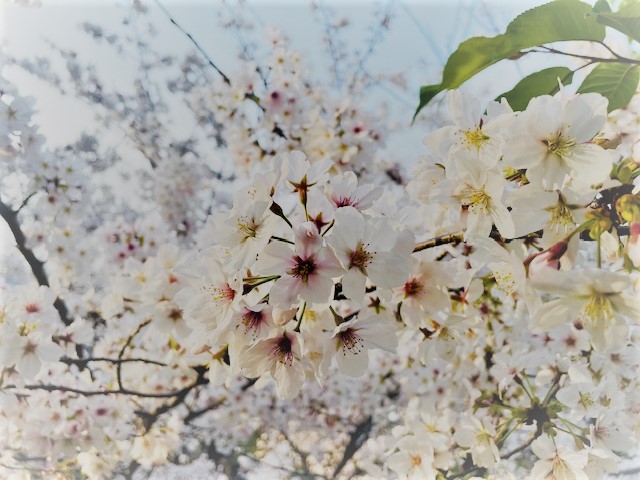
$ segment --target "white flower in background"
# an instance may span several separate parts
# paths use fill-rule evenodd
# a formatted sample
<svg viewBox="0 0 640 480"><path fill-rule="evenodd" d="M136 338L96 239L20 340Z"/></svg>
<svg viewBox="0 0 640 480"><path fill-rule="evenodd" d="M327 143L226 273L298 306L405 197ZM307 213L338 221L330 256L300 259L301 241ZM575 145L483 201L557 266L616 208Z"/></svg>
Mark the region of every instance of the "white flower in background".
<svg viewBox="0 0 640 480"><path fill-rule="evenodd" d="M437 472L433 466L434 456L433 447L425 442L420 442L418 438L408 436L401 439L397 442L398 451L389 456L386 462L389 468L395 472L401 480L435 480Z"/></svg>
<svg viewBox="0 0 640 480"><path fill-rule="evenodd" d="M177 445L180 439L179 435L180 425L180 421L178 415L172 415L166 425L162 427L155 425L143 435L134 438L132 444L130 453L132 458L136 460L143 467L147 468L165 463L170 453Z"/></svg>
<svg viewBox="0 0 640 480"><path fill-rule="evenodd" d="M346 297L360 303L364 297L367 278L377 287L390 289L399 286L405 280L410 268L410 255L415 245L411 234L405 235L394 230L385 219L373 219L364 216L353 208L347 207L336 212L336 222L328 242L336 254L346 272L342 278L342 288Z"/></svg>
<svg viewBox="0 0 640 480"><path fill-rule="evenodd" d="M61 321L58 313L53 305L56 299L56 296L49 287L41 286L22 285L17 287L12 291L7 303L7 313L19 320L21 324L31 327L41 328L52 333L55 324Z"/></svg>
<svg viewBox="0 0 640 480"><path fill-rule="evenodd" d="M640 318L640 298L625 292L630 286L630 281L627 275L599 269L595 270L577 269L569 271L562 271L546 268L537 272L532 278L534 288L560 297L543 304L538 308L532 319L532 327L538 331L545 331L576 320L590 333L591 343L596 351L601 351L620 348L626 341L629 329L625 317L637 323Z"/></svg>
<svg viewBox="0 0 640 480"><path fill-rule="evenodd" d="M542 435L532 442L531 447L533 452L539 459L534 465L529 476L529 480L590 480L584 471L587 464L588 459L586 451L576 452L561 446L556 446L554 439L546 435Z"/></svg>
<svg viewBox="0 0 640 480"><path fill-rule="evenodd" d="M259 341L245 352L242 357L243 371L248 377L259 377L266 373L270 374L276 382L278 396L285 399L295 397L300 390L305 379L305 370L302 353L301 338L299 334L286 331L282 327L274 330L269 338Z"/></svg>
<svg viewBox="0 0 640 480"><path fill-rule="evenodd" d="M553 97L546 95L533 98L524 112L517 117L514 132L504 144L504 161L507 165L516 169L526 169L526 176L529 181L546 189L557 189L562 187L569 178L576 189L582 189L605 181L610 174L613 158L606 150L591 141L603 126L607 118L607 99L600 94L588 93L575 96L565 103L557 96Z"/></svg>
<svg viewBox="0 0 640 480"><path fill-rule="evenodd" d="M49 338L47 338L41 333L37 331L21 336L16 336L4 346L4 351L0 352L0 359L2 364L9 366L13 364L20 375L26 379L31 379L37 375L44 363L58 360L64 353L63 349Z"/></svg>
<svg viewBox="0 0 640 480"><path fill-rule="evenodd" d="M487 468L491 467L500 460L500 455L494 439L496 435L496 431L494 427L491 423L491 419L486 417L481 420L471 415L465 415L456 429L454 436L455 441L461 446L469 448L474 465L481 467Z"/></svg>
<svg viewBox="0 0 640 480"><path fill-rule="evenodd" d="M339 369L343 374L353 377L359 377L365 372L368 366L370 349L381 349L391 353L395 352L398 342L394 326L378 317L372 316L365 316L361 318L357 317L342 323L335 328L332 338L326 345L325 362L330 362L335 355Z"/></svg>
<svg viewBox="0 0 640 480"><path fill-rule="evenodd" d="M589 479L598 479L605 478L606 473L610 473L614 474L619 471L619 464L621 459L615 454L607 449L593 448L589 448L588 453L588 462L584 469Z"/></svg>
<svg viewBox="0 0 640 480"><path fill-rule="evenodd" d="M340 276L344 271L332 250L324 245L323 238L319 233L315 224L310 222L306 222L299 226L296 232L294 249L279 241L272 241L260 255L255 268L257 272L267 275L280 275L271 287L269 294L270 304L278 307L289 308L301 300L320 304L327 303L333 294L334 283L333 278Z"/></svg>
<svg viewBox="0 0 640 480"><path fill-rule="evenodd" d="M600 448L605 450L619 452L632 453L634 449L633 435L631 430L624 418L624 414L618 414L614 411L608 411L601 408L594 425L590 425L589 430L589 437L592 447Z"/></svg>
<svg viewBox="0 0 640 480"><path fill-rule="evenodd" d="M76 457L81 469L82 473L87 476L91 480L101 480L109 478L113 471L113 461L109 461L103 453L93 446L89 451L81 452Z"/></svg>

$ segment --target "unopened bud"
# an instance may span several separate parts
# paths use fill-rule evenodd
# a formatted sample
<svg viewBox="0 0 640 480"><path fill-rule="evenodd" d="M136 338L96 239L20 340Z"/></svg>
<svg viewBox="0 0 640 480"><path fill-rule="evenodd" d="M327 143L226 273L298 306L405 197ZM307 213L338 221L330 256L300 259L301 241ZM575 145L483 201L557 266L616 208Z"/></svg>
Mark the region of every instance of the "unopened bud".
<svg viewBox="0 0 640 480"><path fill-rule="evenodd" d="M560 259L567 252L569 240L566 239L553 245L549 248L541 252L534 254L527 258L524 262L525 267L527 267L530 275L534 274L545 268L551 268L556 270L560 270Z"/></svg>

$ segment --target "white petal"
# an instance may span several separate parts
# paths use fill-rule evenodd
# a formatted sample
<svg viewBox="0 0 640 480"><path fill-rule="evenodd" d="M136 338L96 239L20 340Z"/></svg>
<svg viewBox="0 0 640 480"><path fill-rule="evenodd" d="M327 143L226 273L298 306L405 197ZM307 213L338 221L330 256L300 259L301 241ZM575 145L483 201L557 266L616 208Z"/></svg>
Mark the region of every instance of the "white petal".
<svg viewBox="0 0 640 480"><path fill-rule="evenodd" d="M571 304L564 299L558 299L544 304L537 309L532 320L533 331L547 331L559 326L566 324L571 321L577 312L571 309Z"/></svg>
<svg viewBox="0 0 640 480"><path fill-rule="evenodd" d="M368 366L368 349L362 349L359 353L355 354L352 353L347 349L342 348L337 351L336 356L339 369L345 375L353 377L358 377L364 374Z"/></svg>

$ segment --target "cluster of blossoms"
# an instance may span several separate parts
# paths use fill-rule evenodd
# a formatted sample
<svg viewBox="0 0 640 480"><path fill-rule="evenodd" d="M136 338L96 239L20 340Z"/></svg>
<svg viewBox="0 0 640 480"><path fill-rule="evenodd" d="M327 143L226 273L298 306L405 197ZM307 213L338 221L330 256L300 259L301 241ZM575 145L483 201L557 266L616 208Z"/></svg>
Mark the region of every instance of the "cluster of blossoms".
<svg viewBox="0 0 640 480"><path fill-rule="evenodd" d="M191 100L194 110L213 114L218 122L226 126L225 137L229 143L229 153L233 162L248 169L257 163L266 162L274 153L296 149L302 150L313 161L329 159L340 169L344 169L371 176L393 167L381 157L380 153L385 145L385 132L389 131L388 125L383 125L378 117L365 112L351 96L335 97L326 92L315 83L303 64L300 54L291 50L281 31L273 30L270 35L272 51L264 68L248 61L231 79L218 79L202 88L194 89Z"/></svg>
<svg viewBox="0 0 640 480"><path fill-rule="evenodd" d="M247 65L242 73L205 88L190 87L194 110L205 109L220 122L218 149L207 161L187 143L163 148L149 127L133 140L150 164L139 176L148 183L137 209L100 186L97 173L118 170L118 162L104 159L89 137L66 150L48 151L31 118L33 105L3 79L0 85L0 210L36 282L5 273L0 294L0 476L11 478L83 475L93 480L134 476L169 463L184 464L207 456L220 478L266 477L444 479L597 479L616 472L621 462L637 456L640 425L638 322L640 318L640 169L633 109L607 117L607 100L597 94L561 93L534 98L523 112L513 112L506 102L485 105L462 91L447 92L451 124L426 135L427 150L406 187L379 161L384 122L343 100L327 100L277 34L268 68ZM162 125L146 110L133 114L141 126ZM611 132L627 132L618 146ZM236 165L220 174L217 162Z"/></svg>

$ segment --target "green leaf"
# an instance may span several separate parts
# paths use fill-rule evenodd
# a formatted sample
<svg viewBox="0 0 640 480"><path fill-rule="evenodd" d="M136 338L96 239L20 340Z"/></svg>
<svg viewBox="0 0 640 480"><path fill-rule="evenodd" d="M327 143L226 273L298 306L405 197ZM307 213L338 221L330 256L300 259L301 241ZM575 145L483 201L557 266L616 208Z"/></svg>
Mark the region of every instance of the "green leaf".
<svg viewBox="0 0 640 480"><path fill-rule="evenodd" d="M627 6L622 8L617 12L605 12L599 13L596 17L597 21L602 24L613 28L621 32L636 41L640 42L640 3L632 3Z"/></svg>
<svg viewBox="0 0 640 480"><path fill-rule="evenodd" d="M607 0L598 0L595 4L592 10L596 13L606 13L611 12L611 9L609 4Z"/></svg>
<svg viewBox="0 0 640 480"><path fill-rule="evenodd" d="M617 63L600 63L589 73L578 90L578 93L596 92L601 94L609 100L608 111L610 112L615 109L625 107L629 102L635 93L640 79L640 65L636 65L616 62Z"/></svg>
<svg viewBox="0 0 640 480"><path fill-rule="evenodd" d="M524 78L511 90L497 97L497 101L505 97L514 111L521 111L525 109L532 98L542 95L548 94L553 95L559 90L558 78L565 85L571 82L573 75L573 71L566 67L552 67L532 74Z"/></svg>
<svg viewBox="0 0 640 480"><path fill-rule="evenodd" d="M443 90L456 88L470 78L491 65L508 58L517 58L522 55L520 50L559 41L580 40L604 41L605 29L603 25L597 22L591 6L578 0L557 0L524 12L513 20L508 26L505 33L494 37L475 37L463 42L449 58L445 66L441 83L421 88L420 103L414 116L436 95Z"/></svg>

